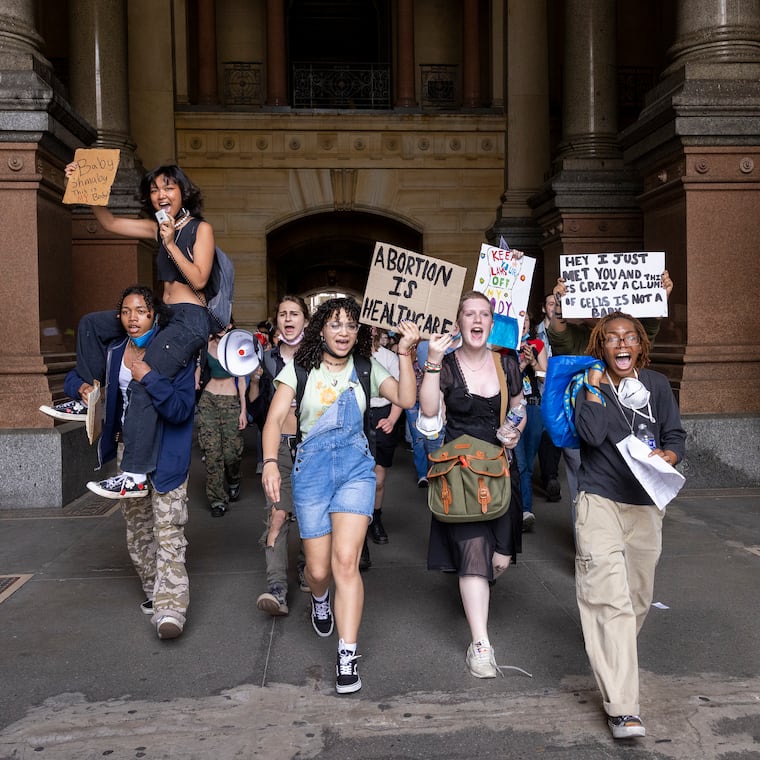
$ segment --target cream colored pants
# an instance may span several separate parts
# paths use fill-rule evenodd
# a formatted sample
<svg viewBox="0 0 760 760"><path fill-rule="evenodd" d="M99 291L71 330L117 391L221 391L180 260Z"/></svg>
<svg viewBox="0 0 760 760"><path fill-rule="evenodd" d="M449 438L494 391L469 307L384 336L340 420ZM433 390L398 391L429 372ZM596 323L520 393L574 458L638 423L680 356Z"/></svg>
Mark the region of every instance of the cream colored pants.
<svg viewBox="0 0 760 760"><path fill-rule="evenodd" d="M639 691L637 637L652 603L655 569L661 553L663 513L654 505L632 505L614 501L582 491L577 500L575 524L576 540L576 592L585 644L591 667L603 697L605 711L611 716L639 714Z"/></svg>

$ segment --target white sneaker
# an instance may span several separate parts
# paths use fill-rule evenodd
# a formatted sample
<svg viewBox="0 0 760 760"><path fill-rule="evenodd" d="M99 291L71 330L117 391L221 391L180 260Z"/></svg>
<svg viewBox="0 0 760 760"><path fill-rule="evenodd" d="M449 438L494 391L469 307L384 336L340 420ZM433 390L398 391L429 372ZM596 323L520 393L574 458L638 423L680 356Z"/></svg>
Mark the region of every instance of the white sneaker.
<svg viewBox="0 0 760 760"><path fill-rule="evenodd" d="M182 625L179 620L172 616L166 615L160 618L156 624L158 639L173 639L179 637L182 633Z"/></svg>
<svg viewBox="0 0 760 760"><path fill-rule="evenodd" d="M479 642L474 642L469 645L466 655L466 664L472 676L479 678L495 678L498 673L493 647Z"/></svg>
<svg viewBox="0 0 760 760"><path fill-rule="evenodd" d="M86 422L88 409L80 400L72 400L52 406L44 405L38 407L40 411L54 418L71 422Z"/></svg>
<svg viewBox="0 0 760 760"><path fill-rule="evenodd" d="M625 739L645 736L646 731L639 716L631 715L623 716L608 716L608 725L614 739Z"/></svg>
<svg viewBox="0 0 760 760"><path fill-rule="evenodd" d="M536 519L534 513L530 511L523 511L523 517L522 528L523 532L531 532L533 528Z"/></svg>

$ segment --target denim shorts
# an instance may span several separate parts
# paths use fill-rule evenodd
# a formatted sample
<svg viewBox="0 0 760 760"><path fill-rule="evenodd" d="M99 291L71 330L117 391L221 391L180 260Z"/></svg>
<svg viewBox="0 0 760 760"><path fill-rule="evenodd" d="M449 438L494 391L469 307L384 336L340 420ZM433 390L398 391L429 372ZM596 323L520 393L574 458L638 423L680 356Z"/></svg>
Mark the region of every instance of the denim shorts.
<svg viewBox="0 0 760 760"><path fill-rule="evenodd" d="M376 482L374 463L367 440L363 433L357 433L338 445L331 446L324 436L317 436L317 440L306 439L298 448L291 476L294 507L301 537L305 539L321 537L332 532L331 513L348 513L366 516L369 522L373 514Z"/></svg>

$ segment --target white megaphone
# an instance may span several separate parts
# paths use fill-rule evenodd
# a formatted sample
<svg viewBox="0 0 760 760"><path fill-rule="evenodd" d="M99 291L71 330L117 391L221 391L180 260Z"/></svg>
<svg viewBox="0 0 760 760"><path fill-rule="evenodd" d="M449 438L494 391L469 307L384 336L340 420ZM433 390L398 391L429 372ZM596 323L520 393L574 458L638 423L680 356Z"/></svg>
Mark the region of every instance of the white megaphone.
<svg viewBox="0 0 760 760"><path fill-rule="evenodd" d="M239 377L247 376L257 369L263 356L263 352L260 342L248 331L241 329L233 329L225 334L219 341L217 352L217 357L224 370L231 375Z"/></svg>

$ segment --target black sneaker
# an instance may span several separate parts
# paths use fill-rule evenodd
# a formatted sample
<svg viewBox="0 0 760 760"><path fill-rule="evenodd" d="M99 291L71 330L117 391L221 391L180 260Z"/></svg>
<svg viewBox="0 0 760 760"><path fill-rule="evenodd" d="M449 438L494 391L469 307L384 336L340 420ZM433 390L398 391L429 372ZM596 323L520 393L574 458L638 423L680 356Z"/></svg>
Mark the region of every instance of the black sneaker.
<svg viewBox="0 0 760 760"><path fill-rule="evenodd" d="M361 689L362 685L358 672L358 665L357 660L362 656L345 650L340 650L337 655L336 668L336 692L339 694L352 693Z"/></svg>
<svg viewBox="0 0 760 760"><path fill-rule="evenodd" d="M332 634L334 625L334 620L330 605L330 597L328 592L326 599L321 602L316 600L314 596L311 597L312 612L311 617L313 627L316 633L321 637L327 637Z"/></svg>
<svg viewBox="0 0 760 760"><path fill-rule="evenodd" d="M230 484L228 488L229 500L233 502L237 501L240 497L240 482L235 484Z"/></svg>
<svg viewBox="0 0 760 760"><path fill-rule="evenodd" d="M129 498L142 498L150 493L149 485L147 480L140 483L135 482L131 477L122 473L118 475L99 482L91 481L86 484L88 489L97 494L106 498L114 499Z"/></svg>
<svg viewBox="0 0 760 760"><path fill-rule="evenodd" d="M140 605L141 610L144 614L149 615L153 615L153 603L152 599L146 598Z"/></svg>
<svg viewBox="0 0 760 760"><path fill-rule="evenodd" d="M73 400L52 406L44 405L39 407L40 411L54 418L74 422L78 421L84 423L87 417L87 407L79 400Z"/></svg>

